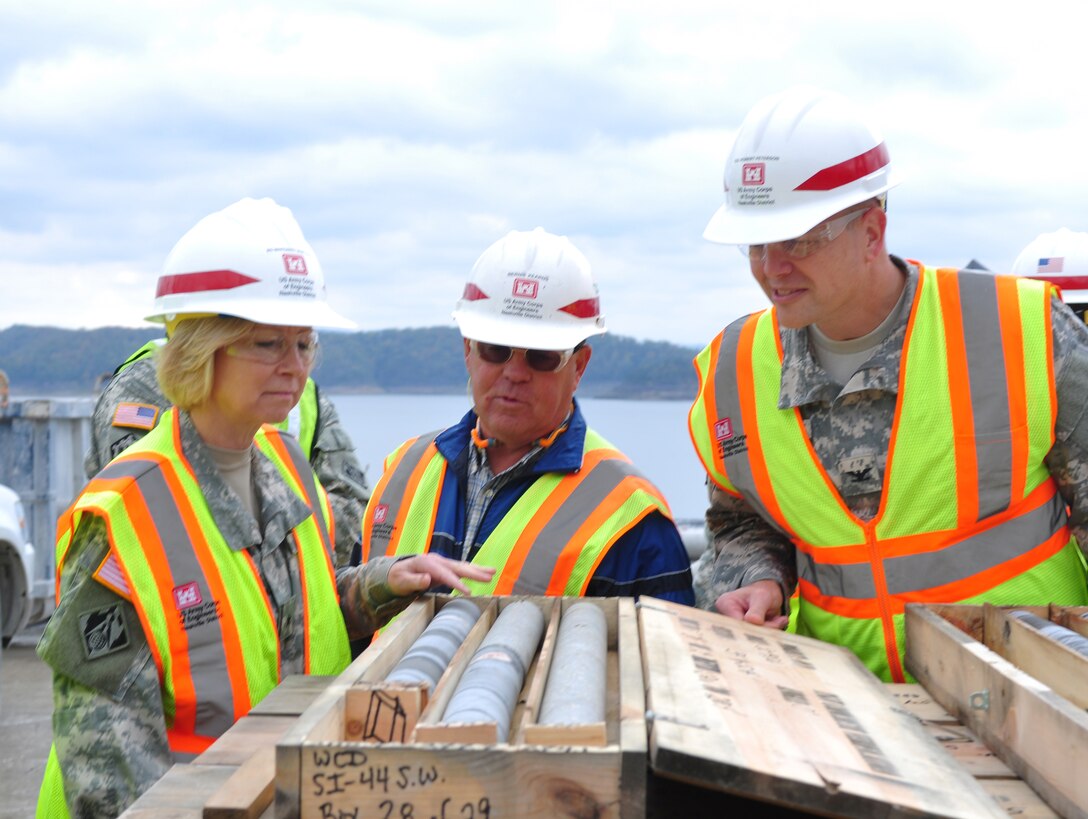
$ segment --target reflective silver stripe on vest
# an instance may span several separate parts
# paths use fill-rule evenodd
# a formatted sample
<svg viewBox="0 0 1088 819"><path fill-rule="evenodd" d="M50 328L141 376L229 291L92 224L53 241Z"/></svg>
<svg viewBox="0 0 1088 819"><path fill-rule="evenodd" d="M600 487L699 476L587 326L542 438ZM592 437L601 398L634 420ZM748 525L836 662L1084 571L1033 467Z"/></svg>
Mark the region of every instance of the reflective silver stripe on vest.
<svg viewBox="0 0 1088 819"><path fill-rule="evenodd" d="M233 696L224 647L225 643L220 619L216 617L201 618L201 627L186 630L190 668L197 706L194 730L198 735L219 736L234 724ZM175 498L157 464L147 461L125 461L111 466L137 466L136 485L141 492L163 547L163 552L169 566L172 586L176 588L196 582L202 602L215 601L189 538ZM171 616L170 606L175 601L167 600L162 603L167 618Z"/></svg>
<svg viewBox="0 0 1088 819"><path fill-rule="evenodd" d="M1008 402L1008 385L1005 377L993 377L1006 372L1005 354L1000 328L995 276L960 272L958 278L964 329L971 403L975 426L977 473L979 477L979 521L1007 509L1010 501L1012 484L1011 423Z"/></svg>
<svg viewBox="0 0 1088 819"><path fill-rule="evenodd" d="M426 450L442 430L420 436L410 444L407 450L396 466L378 500L386 509L385 520L391 524L396 521L402 506L406 503L410 503L411 499L405 497L408 483L415 469L419 464ZM371 538L368 559L389 554L390 537L393 529L388 529L390 536L380 535L368 520L366 525L371 526Z"/></svg>
<svg viewBox="0 0 1088 819"><path fill-rule="evenodd" d="M316 481L312 466L306 458L301 446L295 439L283 436L276 432L274 433L282 443L301 482L301 487L306 496L305 500L314 512L314 516L326 551L330 556L334 555L334 546L322 511L324 507L317 488Z"/></svg>
<svg viewBox="0 0 1088 819"><path fill-rule="evenodd" d="M882 560L889 594L910 593L965 580L1028 552L1055 534L1066 524L1065 501L1056 493L1048 503L997 526L944 547L940 551L889 558ZM809 555L797 550L799 576L817 587L822 595L858 600L870 599L876 596L870 564L819 564Z"/></svg>
<svg viewBox="0 0 1088 819"><path fill-rule="evenodd" d="M747 322L757 320L747 316L731 323L724 331L719 351L717 368L713 375L715 400L719 417L706 419L710 425L711 446L715 448L715 455L721 443L714 437L713 426L717 421L728 418L732 426L731 440L743 441L747 436L737 389L737 354L741 332ZM727 474L732 485L743 494L745 499L764 520L777 531L785 535L778 523L769 512L756 491L746 447L738 455L727 457Z"/></svg>
<svg viewBox="0 0 1088 819"><path fill-rule="evenodd" d="M528 553L511 593L517 595L543 595L547 590L560 555L579 529L597 509L607 496L621 484L625 478L642 475L630 462L616 458L610 458L596 463L589 475L585 476L556 513L545 524Z"/></svg>

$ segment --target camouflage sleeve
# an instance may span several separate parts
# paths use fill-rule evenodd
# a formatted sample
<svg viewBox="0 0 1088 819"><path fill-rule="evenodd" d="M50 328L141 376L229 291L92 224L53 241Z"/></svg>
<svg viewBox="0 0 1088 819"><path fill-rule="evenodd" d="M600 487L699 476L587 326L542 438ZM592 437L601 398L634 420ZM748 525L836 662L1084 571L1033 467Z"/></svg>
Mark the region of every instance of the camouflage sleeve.
<svg viewBox="0 0 1088 819"><path fill-rule="evenodd" d="M341 605L349 639L354 640L366 637L383 626L421 595L397 596L388 585L387 580L390 567L401 558L389 556L375 558L359 566L343 567L337 570L337 582Z"/></svg>
<svg viewBox="0 0 1088 819"><path fill-rule="evenodd" d="M319 391L319 421L311 454L311 462L318 479L328 494L335 522L336 566L348 566L355 545L361 536L361 520L370 494L365 474L355 453L354 445L342 424L332 402Z"/></svg>
<svg viewBox="0 0 1088 819"><path fill-rule="evenodd" d="M709 483L710 504L706 516L711 545L693 567L697 607L711 610L715 600L722 594L761 580L774 580L783 588L783 600L787 601L797 583L796 559L793 545L750 507L741 497L732 495ZM787 602L782 613L789 611Z"/></svg>
<svg viewBox="0 0 1088 819"><path fill-rule="evenodd" d="M104 524L97 518L85 517L78 527L61 574L61 601L49 621L36 650L53 670L53 736L62 773L66 798L72 816L116 817L173 764L168 745L158 673L132 604L92 576L109 552L109 545Z"/></svg>
<svg viewBox="0 0 1088 819"><path fill-rule="evenodd" d="M1053 349L1058 409L1055 430L1055 443L1046 458L1046 463L1070 511L1070 526L1082 550L1088 556L1088 416L1088 327L1066 305L1055 298L1052 303Z"/></svg>
<svg viewBox="0 0 1088 819"><path fill-rule="evenodd" d="M92 417L90 436L90 445L84 457L84 469L88 479L92 477L121 452L146 435L147 429L119 426L114 426L113 421L118 406L123 403L137 403L157 406L161 410L168 407L169 403L159 388L153 359L149 357L134 362L112 378L97 399Z"/></svg>

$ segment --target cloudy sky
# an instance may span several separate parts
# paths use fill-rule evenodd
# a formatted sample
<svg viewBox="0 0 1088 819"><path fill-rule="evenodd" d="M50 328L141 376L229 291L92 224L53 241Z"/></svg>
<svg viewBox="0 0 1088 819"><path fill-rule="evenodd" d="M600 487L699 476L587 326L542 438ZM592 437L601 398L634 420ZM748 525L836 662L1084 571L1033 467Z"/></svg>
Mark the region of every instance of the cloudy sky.
<svg viewBox="0 0 1088 819"><path fill-rule="evenodd" d="M0 328L16 324L86 327L143 324L162 262L173 243L199 218L244 196L270 196L291 208L323 263L334 304L364 329L444 325L475 257L506 231L540 226L570 236L592 262L611 331L634 337L702 346L728 319L765 305L737 251L701 239L702 229L720 200L724 159L743 114L762 97L802 81L841 91L872 114L906 180L889 199L891 251L934 264L961 265L975 257L994 270L1008 269L1020 249L1039 233L1063 226L1088 231L1086 46L1071 5L1050 0L1019 4L914 0L737 3L714 0L537 2L354 0L176 2L172 0L0 0Z"/></svg>

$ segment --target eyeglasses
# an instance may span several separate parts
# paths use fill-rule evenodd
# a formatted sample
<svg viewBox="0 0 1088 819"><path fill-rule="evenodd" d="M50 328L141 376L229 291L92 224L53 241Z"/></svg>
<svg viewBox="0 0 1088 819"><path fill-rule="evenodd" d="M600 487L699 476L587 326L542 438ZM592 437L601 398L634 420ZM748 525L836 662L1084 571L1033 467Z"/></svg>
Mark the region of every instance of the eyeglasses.
<svg viewBox="0 0 1088 819"><path fill-rule="evenodd" d="M780 248L784 255L793 259L801 259L812 255L828 245L842 234L848 226L874 206L868 206L861 209L854 210L818 225L800 237L771 243ZM739 245L740 252L753 262L766 262L769 244Z"/></svg>
<svg viewBox="0 0 1088 819"><path fill-rule="evenodd" d="M470 340L470 348L484 361L491 364L499 365L504 364L511 359L515 350L523 353L527 364L531 369L541 372L554 372L563 368L571 358L574 352L583 345L567 350L542 350L519 348Z"/></svg>
<svg viewBox="0 0 1088 819"><path fill-rule="evenodd" d="M281 335L266 335L258 332L224 348L229 355L242 359L271 365L282 363L292 348L296 351L303 364L310 365L315 359L318 349L318 337L316 333L312 333L290 339Z"/></svg>

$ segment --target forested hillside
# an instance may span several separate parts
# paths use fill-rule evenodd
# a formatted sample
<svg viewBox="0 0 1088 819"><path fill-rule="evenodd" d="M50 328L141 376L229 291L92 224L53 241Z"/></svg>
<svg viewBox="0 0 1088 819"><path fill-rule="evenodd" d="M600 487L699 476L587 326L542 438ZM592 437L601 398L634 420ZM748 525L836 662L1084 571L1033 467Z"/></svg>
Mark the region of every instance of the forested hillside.
<svg viewBox="0 0 1088 819"><path fill-rule="evenodd" d="M322 334L319 364L313 376L323 388L336 392L457 393L465 390L466 376L459 332L453 327L429 328ZM0 369L7 372L14 395L77 394L92 392L98 382L146 341L159 335L155 328L106 328L79 330L16 325L0 331ZM579 393L591 397L642 398L693 398L697 385L692 359L696 350L664 342L640 341L627 337L607 335L592 339L593 356Z"/></svg>

